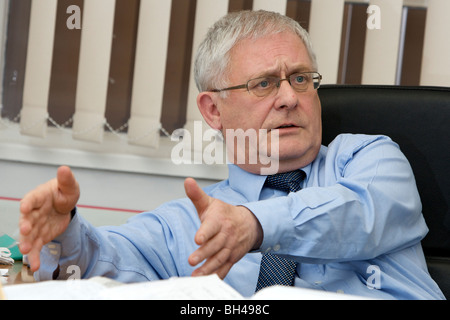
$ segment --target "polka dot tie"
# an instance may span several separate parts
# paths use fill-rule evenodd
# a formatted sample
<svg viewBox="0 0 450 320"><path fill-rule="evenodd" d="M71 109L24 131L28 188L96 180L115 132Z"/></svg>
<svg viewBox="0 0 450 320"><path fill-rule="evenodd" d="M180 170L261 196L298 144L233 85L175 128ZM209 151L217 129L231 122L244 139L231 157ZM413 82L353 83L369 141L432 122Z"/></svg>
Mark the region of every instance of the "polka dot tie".
<svg viewBox="0 0 450 320"><path fill-rule="evenodd" d="M295 273L297 265L296 261L289 260L274 254L267 253L263 255L261 262L259 278L255 292L256 292L266 287L277 285L288 286L292 286L294 283ZM301 189L300 183L305 179L305 172L298 170L296 171L269 176L266 181L266 186L272 188L288 192L295 192Z"/></svg>

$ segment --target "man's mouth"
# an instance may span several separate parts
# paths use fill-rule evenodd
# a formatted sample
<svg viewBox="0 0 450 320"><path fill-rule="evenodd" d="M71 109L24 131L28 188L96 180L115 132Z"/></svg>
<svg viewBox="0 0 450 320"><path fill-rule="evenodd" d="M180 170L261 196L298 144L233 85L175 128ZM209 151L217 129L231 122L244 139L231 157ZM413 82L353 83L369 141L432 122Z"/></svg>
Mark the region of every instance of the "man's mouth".
<svg viewBox="0 0 450 320"><path fill-rule="evenodd" d="M285 124L287 125L282 125L278 127L271 129L272 130L284 129L291 128L298 128L298 126L291 124Z"/></svg>

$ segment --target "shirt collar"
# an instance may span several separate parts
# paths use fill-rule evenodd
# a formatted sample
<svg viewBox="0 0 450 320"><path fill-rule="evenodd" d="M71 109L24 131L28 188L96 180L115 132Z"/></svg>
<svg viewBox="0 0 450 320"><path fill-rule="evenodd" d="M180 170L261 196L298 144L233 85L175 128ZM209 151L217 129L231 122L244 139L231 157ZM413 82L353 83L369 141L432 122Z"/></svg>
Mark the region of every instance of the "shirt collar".
<svg viewBox="0 0 450 320"><path fill-rule="evenodd" d="M301 170L305 172L306 176L303 183L303 187L307 186L306 185L306 182L310 176L310 175L312 168L312 164L315 162L311 163L305 167L301 168Z"/></svg>
<svg viewBox="0 0 450 320"><path fill-rule="evenodd" d="M250 202L253 201L258 201L263 186L265 182L267 176L258 175L246 171L234 164L228 164L229 172L229 184L232 189L241 194Z"/></svg>
<svg viewBox="0 0 450 320"><path fill-rule="evenodd" d="M229 178L228 178L230 187L237 192L243 195L249 202L254 201L258 201L265 182L267 176L254 174L246 171L234 164L228 164L229 174ZM311 171L312 163L307 166L301 169L307 174L305 180L307 180Z"/></svg>

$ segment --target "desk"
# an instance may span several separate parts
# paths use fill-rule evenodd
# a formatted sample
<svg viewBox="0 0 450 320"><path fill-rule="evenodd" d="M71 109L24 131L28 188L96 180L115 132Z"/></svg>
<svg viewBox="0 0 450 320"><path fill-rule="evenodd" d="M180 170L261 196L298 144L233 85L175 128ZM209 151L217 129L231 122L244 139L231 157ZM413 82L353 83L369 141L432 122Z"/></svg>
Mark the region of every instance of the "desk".
<svg viewBox="0 0 450 320"><path fill-rule="evenodd" d="M19 284L31 283L35 282L33 275L33 273L29 270L27 266L24 266L22 262L19 262L17 260L13 266L8 266L0 265L0 269L8 269L8 277L6 277L7 280L4 286Z"/></svg>

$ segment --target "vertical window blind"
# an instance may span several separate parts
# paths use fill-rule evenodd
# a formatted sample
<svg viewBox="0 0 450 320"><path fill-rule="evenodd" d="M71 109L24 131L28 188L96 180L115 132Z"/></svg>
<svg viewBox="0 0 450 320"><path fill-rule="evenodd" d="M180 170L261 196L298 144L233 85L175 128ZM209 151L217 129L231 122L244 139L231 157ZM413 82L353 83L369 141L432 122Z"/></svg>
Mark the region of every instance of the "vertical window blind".
<svg viewBox="0 0 450 320"><path fill-rule="evenodd" d="M450 85L450 39L446 33L450 30L450 21L446 16L450 10L450 1L434 0L371 0L367 1L323 0L166 0L24 0L19 3L14 1L1 1L0 13L3 77L0 129L0 143L55 148L73 148L95 153L109 147L108 154L123 153L147 157L170 157L170 149L176 142L168 143L171 132L181 127L193 133L198 122L207 130L196 104L197 91L192 74L192 65L196 49L210 26L229 11L248 9L263 9L280 12L297 20L310 32L324 83L378 84ZM69 29L67 19L77 19L74 11L67 10L71 6L81 9L79 28ZM376 20L370 28L369 19Z"/></svg>
<svg viewBox="0 0 450 320"><path fill-rule="evenodd" d="M161 125L161 118L163 101L165 69L169 36L170 18L171 1L143 1L140 8L136 55L131 107L131 116L129 121L128 136L129 143L148 147L158 148L159 144Z"/></svg>
<svg viewBox="0 0 450 320"><path fill-rule="evenodd" d="M73 119L73 137L76 139L97 142L102 142L105 122L105 113L109 74L115 5L115 1L108 0L84 1L84 8L82 25L83 27L81 41L76 96L76 100L75 113Z"/></svg>
<svg viewBox="0 0 450 320"><path fill-rule="evenodd" d="M57 0L46 0L42 2L33 1L31 8L30 23L26 64L26 70L23 97L23 106L21 112L21 119L20 123L21 133L41 137L45 137L47 124L48 112L47 113L49 85L50 81L56 13Z"/></svg>

